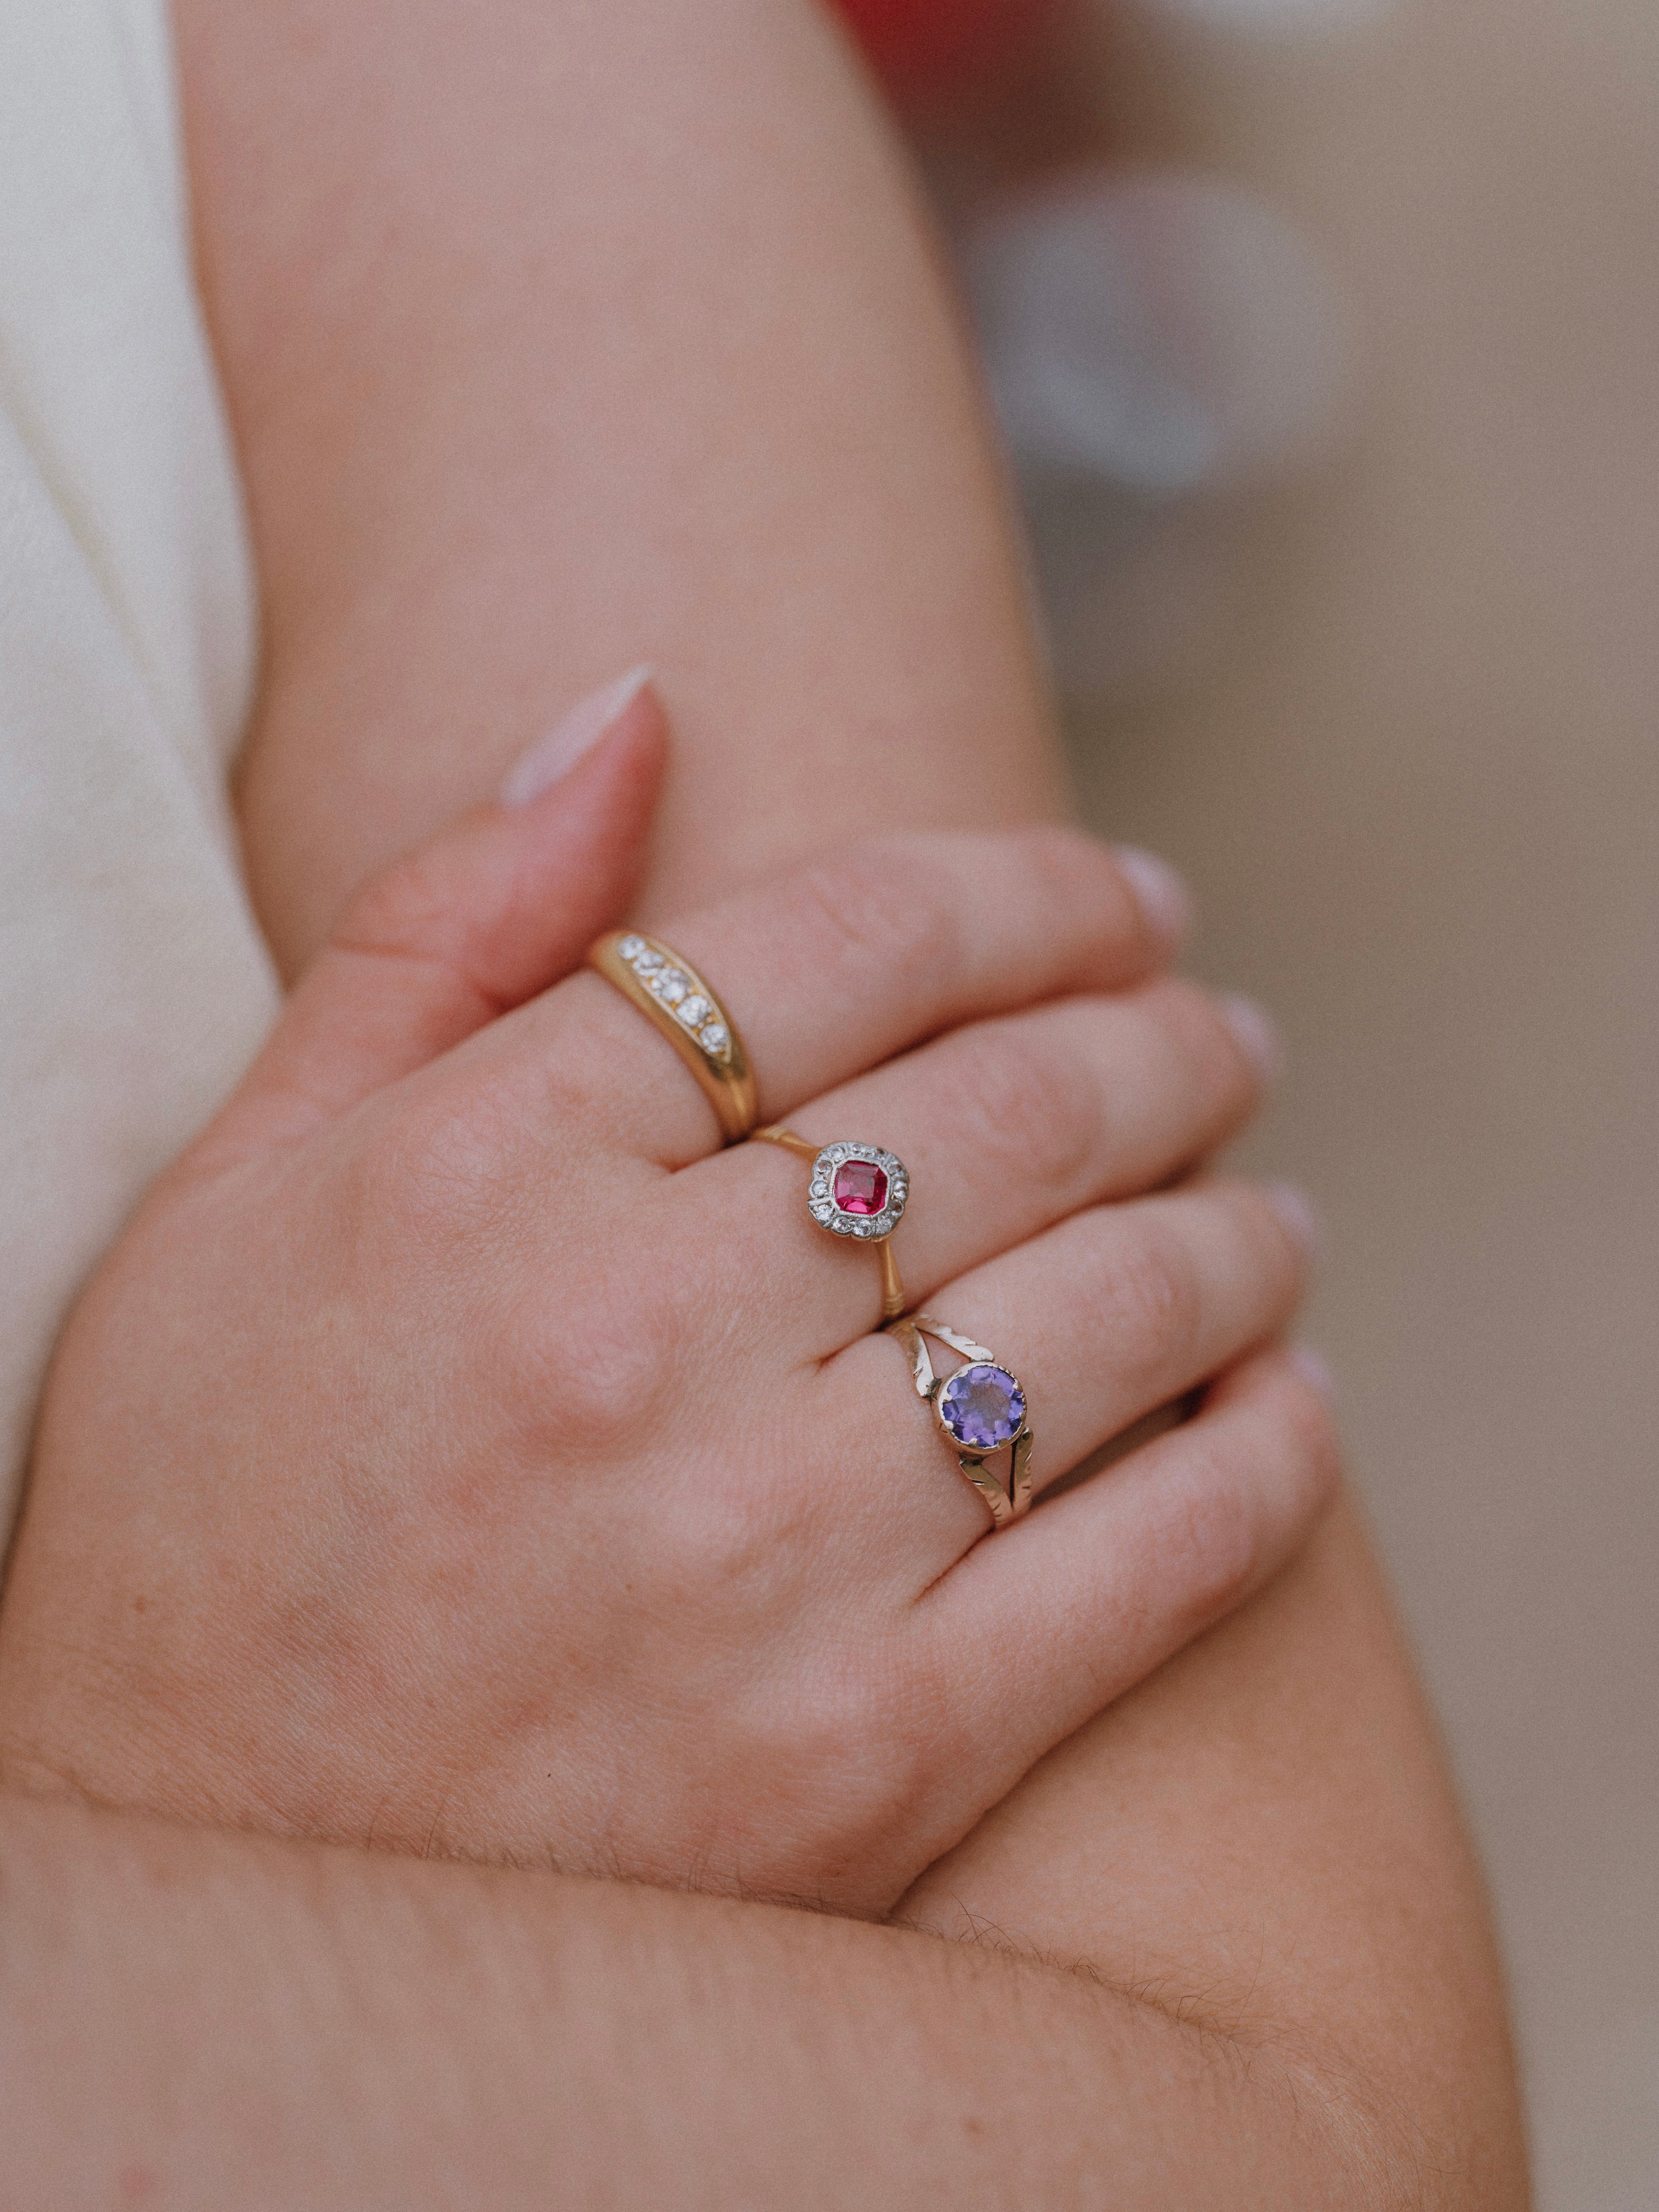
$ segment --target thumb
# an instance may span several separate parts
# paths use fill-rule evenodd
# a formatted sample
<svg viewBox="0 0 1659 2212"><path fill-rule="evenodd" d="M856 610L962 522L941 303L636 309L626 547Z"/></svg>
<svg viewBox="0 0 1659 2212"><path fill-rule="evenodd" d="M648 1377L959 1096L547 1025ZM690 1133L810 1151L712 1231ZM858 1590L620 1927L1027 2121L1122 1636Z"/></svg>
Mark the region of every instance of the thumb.
<svg viewBox="0 0 1659 2212"><path fill-rule="evenodd" d="M301 978L277 1024L214 1133L238 1148L294 1140L449 1049L484 1024L573 972L595 936L619 919L637 880L666 756L666 718L643 670L583 702L514 771L498 802L475 810L371 878L349 901L325 946ZM547 771L579 744L581 757L548 784Z"/></svg>

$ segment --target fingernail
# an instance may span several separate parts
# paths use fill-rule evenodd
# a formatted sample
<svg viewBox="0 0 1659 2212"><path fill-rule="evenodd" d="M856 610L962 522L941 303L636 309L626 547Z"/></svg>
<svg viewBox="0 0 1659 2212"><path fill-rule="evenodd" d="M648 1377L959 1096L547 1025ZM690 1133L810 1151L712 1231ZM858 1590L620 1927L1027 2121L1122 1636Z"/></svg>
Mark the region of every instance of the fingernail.
<svg viewBox="0 0 1659 2212"><path fill-rule="evenodd" d="M1173 953L1184 942L1192 924L1192 900L1180 874L1159 856L1138 848L1121 846L1115 848L1116 863L1127 878L1147 924L1166 951Z"/></svg>
<svg viewBox="0 0 1659 2212"><path fill-rule="evenodd" d="M1304 1380L1329 1404L1334 1404L1337 1397L1335 1381L1329 1365L1320 1353L1304 1344L1292 1346L1291 1353L1291 1364Z"/></svg>
<svg viewBox="0 0 1659 2212"><path fill-rule="evenodd" d="M1281 1182L1269 1187L1267 1194L1289 1233L1310 1260L1316 1256L1322 1242L1318 1217L1310 1201L1297 1187Z"/></svg>
<svg viewBox="0 0 1659 2212"><path fill-rule="evenodd" d="M499 791L500 804L507 808L520 808L530 804L567 775L621 717L653 677L649 665L639 665L617 680L589 694L571 708L555 726L531 745L511 770Z"/></svg>
<svg viewBox="0 0 1659 2212"><path fill-rule="evenodd" d="M1283 1069L1283 1052L1278 1027L1269 1014L1256 1002L1240 994L1225 994L1219 1002L1222 1017L1265 1086L1271 1087L1277 1083Z"/></svg>

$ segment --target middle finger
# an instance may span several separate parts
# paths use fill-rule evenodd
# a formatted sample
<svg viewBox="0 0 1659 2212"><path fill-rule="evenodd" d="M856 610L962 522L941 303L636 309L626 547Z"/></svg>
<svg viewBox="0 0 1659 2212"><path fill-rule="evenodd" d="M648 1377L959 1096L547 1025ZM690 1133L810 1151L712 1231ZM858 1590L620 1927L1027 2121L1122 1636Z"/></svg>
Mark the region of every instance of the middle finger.
<svg viewBox="0 0 1659 2212"><path fill-rule="evenodd" d="M1084 1207L1153 1189L1177 1177L1234 1134L1258 1103L1269 1073L1261 1015L1182 981L1167 979L1123 995L1075 998L956 1031L834 1091L792 1117L792 1127L815 1146L844 1139L876 1144L897 1154L909 1172L909 1200L892 1243L912 1307L928 1299L936 1288ZM866 1248L820 1230L807 1213L808 1167L774 1146L753 1143L683 1171L672 1194L702 1220L720 1218L743 1247L746 1273L777 1298L772 1309L787 1316L792 1351L810 1360L837 1350L872 1324L880 1305L879 1273Z"/></svg>

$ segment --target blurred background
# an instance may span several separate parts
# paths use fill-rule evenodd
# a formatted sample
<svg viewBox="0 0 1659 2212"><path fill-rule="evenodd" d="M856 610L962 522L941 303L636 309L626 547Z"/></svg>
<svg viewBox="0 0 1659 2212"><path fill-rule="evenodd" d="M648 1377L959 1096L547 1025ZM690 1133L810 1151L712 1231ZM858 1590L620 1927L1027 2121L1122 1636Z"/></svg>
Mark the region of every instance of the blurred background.
<svg viewBox="0 0 1659 2212"><path fill-rule="evenodd" d="M1329 1250L1310 1331L1337 1369L1353 1459L1452 1747L1498 1895L1530 2088L1542 2212L1651 2212L1659 2203L1659 8L1648 0L845 0L897 93L946 221L1021 485L1086 812L1103 829L1172 854L1200 899L1200 970L1267 1001L1288 1035L1290 1079L1252 1155L1306 1184L1325 1216Z"/></svg>

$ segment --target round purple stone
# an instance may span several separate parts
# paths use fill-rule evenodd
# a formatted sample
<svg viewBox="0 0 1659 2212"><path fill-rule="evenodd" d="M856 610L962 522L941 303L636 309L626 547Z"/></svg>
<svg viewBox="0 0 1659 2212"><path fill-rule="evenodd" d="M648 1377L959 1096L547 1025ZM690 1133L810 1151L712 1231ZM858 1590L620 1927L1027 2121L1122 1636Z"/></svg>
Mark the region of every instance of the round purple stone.
<svg viewBox="0 0 1659 2212"><path fill-rule="evenodd" d="M952 1437L965 1449L984 1452L1010 1442L1018 1432L1025 1419L1025 1398L1018 1382L1009 1372L992 1364L973 1364L959 1370L944 1384L939 1401L941 1421Z"/></svg>

